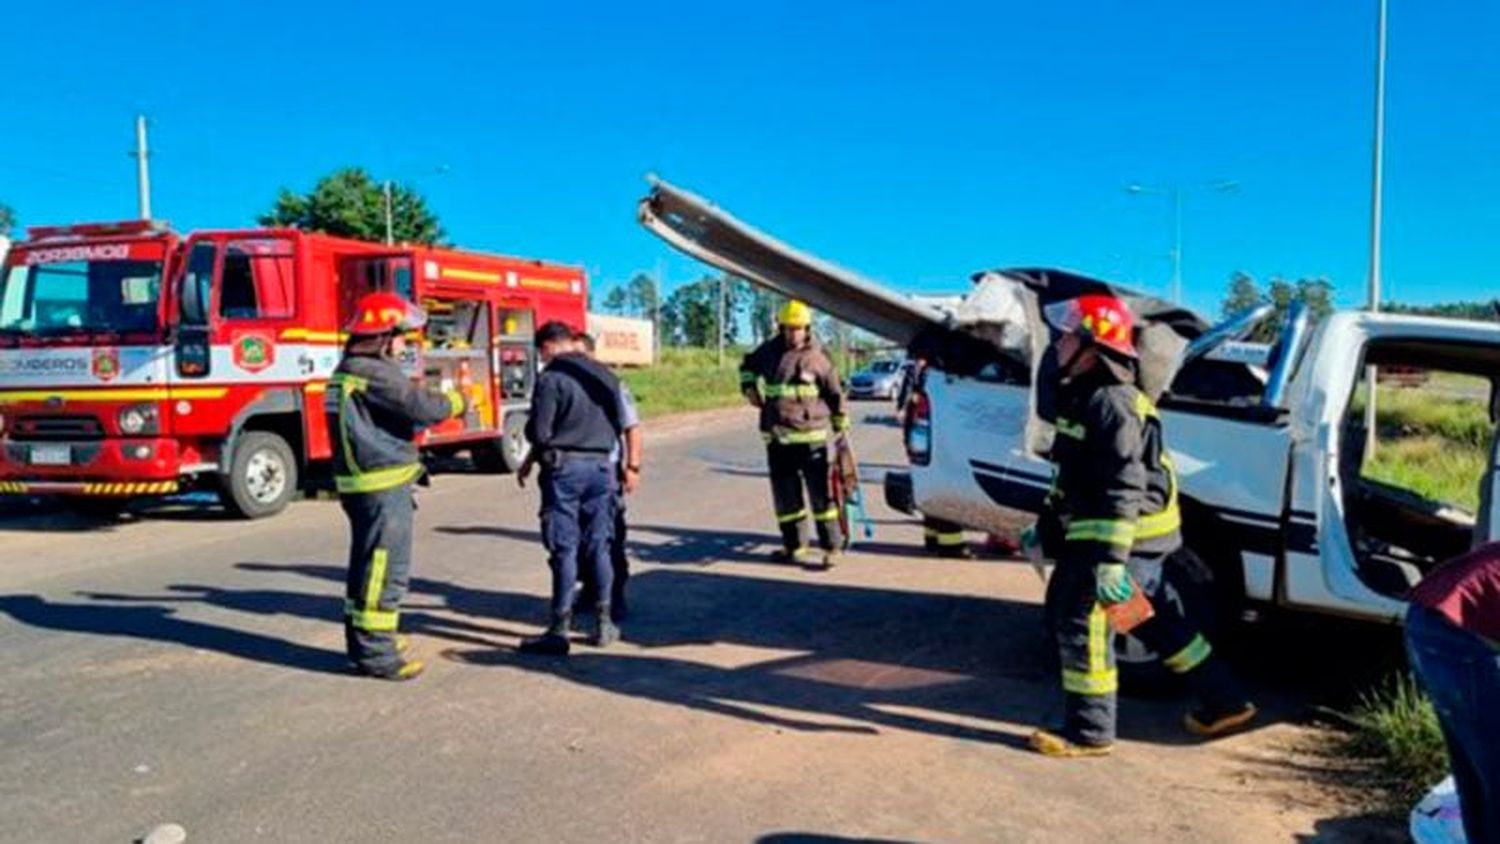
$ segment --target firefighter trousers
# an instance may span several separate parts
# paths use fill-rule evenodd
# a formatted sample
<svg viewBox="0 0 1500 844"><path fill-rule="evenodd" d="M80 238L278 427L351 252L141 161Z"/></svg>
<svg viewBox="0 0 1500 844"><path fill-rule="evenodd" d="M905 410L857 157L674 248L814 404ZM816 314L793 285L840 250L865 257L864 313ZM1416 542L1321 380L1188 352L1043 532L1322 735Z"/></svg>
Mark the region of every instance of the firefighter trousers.
<svg viewBox="0 0 1500 844"><path fill-rule="evenodd" d="M827 552L839 548L842 541L838 520L837 504L832 501L829 482L829 451L826 443L804 444L786 444L773 441L767 445L769 471L774 507L784 547L788 552L806 547L806 522L810 515L815 525L820 547Z"/></svg>
<svg viewBox="0 0 1500 844"><path fill-rule="evenodd" d="M1116 733L1118 678L1114 648L1114 634L1097 600L1095 575L1092 565L1064 561L1055 569L1048 591L1048 601L1060 656L1065 703L1064 737L1075 742L1096 745L1113 743ZM1202 706L1214 713L1228 712L1245 704L1244 691L1222 660L1214 655L1210 643L1183 615L1179 602L1168 600L1162 589L1165 554L1133 555L1128 564L1131 575L1153 604L1154 617L1132 630L1131 635L1160 656L1167 670L1183 676Z"/></svg>
<svg viewBox="0 0 1500 844"><path fill-rule="evenodd" d="M359 668L371 673L387 673L396 669L402 662L396 643L400 606L407 591L410 574L414 504L410 484L381 492L343 495L339 501L349 522L351 537L345 599L345 633L348 658Z"/></svg>

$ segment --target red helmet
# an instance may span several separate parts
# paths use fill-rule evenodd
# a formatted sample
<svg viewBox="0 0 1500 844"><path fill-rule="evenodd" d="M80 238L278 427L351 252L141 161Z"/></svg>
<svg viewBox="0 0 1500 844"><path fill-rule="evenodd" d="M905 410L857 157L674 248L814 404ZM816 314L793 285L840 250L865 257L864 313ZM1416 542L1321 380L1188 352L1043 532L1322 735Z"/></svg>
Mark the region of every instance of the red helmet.
<svg viewBox="0 0 1500 844"><path fill-rule="evenodd" d="M354 316L347 329L351 335L364 336L419 330L426 324L427 316L424 310L411 302L393 293L377 292L366 295L359 300Z"/></svg>
<svg viewBox="0 0 1500 844"><path fill-rule="evenodd" d="M1133 316L1124 302L1117 297L1105 294L1089 294L1073 299L1055 302L1044 307L1044 316L1051 326L1062 333L1082 335L1098 344L1130 359L1139 358L1133 339Z"/></svg>

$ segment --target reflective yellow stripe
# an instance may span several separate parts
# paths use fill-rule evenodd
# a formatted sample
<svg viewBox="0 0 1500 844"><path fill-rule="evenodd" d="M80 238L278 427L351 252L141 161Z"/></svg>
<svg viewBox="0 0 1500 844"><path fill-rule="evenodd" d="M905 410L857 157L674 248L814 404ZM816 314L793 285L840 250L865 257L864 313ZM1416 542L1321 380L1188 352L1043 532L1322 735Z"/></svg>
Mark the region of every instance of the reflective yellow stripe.
<svg viewBox="0 0 1500 844"><path fill-rule="evenodd" d="M938 532L934 531L933 535L938 545L943 546L955 546L964 544L964 537L962 532Z"/></svg>
<svg viewBox="0 0 1500 844"><path fill-rule="evenodd" d="M1174 502L1169 504L1167 509L1161 512L1140 518L1137 523L1135 539L1139 541L1167 536L1180 530L1181 524L1181 518L1180 511Z"/></svg>
<svg viewBox="0 0 1500 844"><path fill-rule="evenodd" d="M766 384L762 391L764 396L768 398L789 398L808 399L817 398L821 392L816 384Z"/></svg>
<svg viewBox="0 0 1500 844"><path fill-rule="evenodd" d="M204 387L200 388L93 388L66 390L18 390L0 391L0 403L48 401L53 399L67 401L154 401L188 399L213 399L225 397L229 388Z"/></svg>
<svg viewBox="0 0 1500 844"><path fill-rule="evenodd" d="M835 506L823 511L813 514L814 521L829 521L836 520L839 515L838 507Z"/></svg>
<svg viewBox="0 0 1500 844"><path fill-rule="evenodd" d="M1206 660L1212 653L1211 644L1199 633L1181 650L1164 660L1166 667L1174 673L1185 673L1195 668Z"/></svg>
<svg viewBox="0 0 1500 844"><path fill-rule="evenodd" d="M363 377L348 373L336 373L330 377L330 383L340 386L347 392L360 392L368 389L369 385L369 380Z"/></svg>
<svg viewBox="0 0 1500 844"><path fill-rule="evenodd" d="M445 394L450 406L450 417L456 417L462 415L465 409L465 399L462 393L458 391L450 391Z"/></svg>
<svg viewBox="0 0 1500 844"><path fill-rule="evenodd" d="M1116 669L1110 666L1108 659L1110 646L1108 620L1102 608L1096 603L1091 609L1088 619L1088 634L1087 647L1088 669L1084 671L1064 668L1062 672L1063 686L1067 692L1086 695L1104 695L1116 693L1118 686L1118 674Z"/></svg>
<svg viewBox="0 0 1500 844"><path fill-rule="evenodd" d="M378 609L381 595L383 591L388 559L388 551L384 548L376 548L373 553L366 586L364 606L368 609Z"/></svg>
<svg viewBox="0 0 1500 844"><path fill-rule="evenodd" d="M819 429L811 431L791 431L777 434L775 438L779 443L792 445L797 444L809 444L822 443L827 441L829 434L828 429Z"/></svg>
<svg viewBox="0 0 1500 844"><path fill-rule="evenodd" d="M1109 664L1110 647L1108 619L1106 613L1099 604L1095 603L1091 609L1088 620L1088 641L1089 675L1097 675L1112 671Z"/></svg>
<svg viewBox="0 0 1500 844"><path fill-rule="evenodd" d="M1168 491L1166 508L1159 513L1142 516L1137 522L1137 539L1149 539L1169 535L1181 529L1181 518L1178 493L1178 484L1174 462L1168 453L1162 452L1161 460L1167 479Z"/></svg>
<svg viewBox="0 0 1500 844"><path fill-rule="evenodd" d="M802 520L808 516L808 509L804 509L788 514L778 514L777 519L779 523L785 524Z"/></svg>
<svg viewBox="0 0 1500 844"><path fill-rule="evenodd" d="M1082 440L1086 438L1086 430L1083 425L1064 418L1058 418L1055 424L1056 430L1061 434L1075 439Z"/></svg>
<svg viewBox="0 0 1500 844"><path fill-rule="evenodd" d="M1091 672L1081 672L1063 669L1063 684L1065 691L1077 694L1096 696L1108 695L1116 693L1118 689L1118 676L1117 671L1112 669L1097 673Z"/></svg>
<svg viewBox="0 0 1500 844"><path fill-rule="evenodd" d="M1158 416L1157 408L1147 395L1138 391L1135 395L1134 404L1134 409L1136 413L1141 419L1154 418Z"/></svg>
<svg viewBox="0 0 1500 844"><path fill-rule="evenodd" d="M1073 522L1069 526L1064 538L1069 541L1096 541L1129 549L1136 539L1136 525L1130 522L1119 520L1082 520Z"/></svg>
<svg viewBox="0 0 1500 844"><path fill-rule="evenodd" d="M364 493L379 492L398 487L415 480L421 473L420 463L382 469L345 476L341 475L335 478L336 488L339 493Z"/></svg>
<svg viewBox="0 0 1500 844"><path fill-rule="evenodd" d="M399 628L399 610L387 611L375 609L362 610L346 600L346 615L353 627L370 632L393 632Z"/></svg>
<svg viewBox="0 0 1500 844"><path fill-rule="evenodd" d="M739 374L741 384L745 386L754 383L758 380L758 376L752 372L742 371Z"/></svg>

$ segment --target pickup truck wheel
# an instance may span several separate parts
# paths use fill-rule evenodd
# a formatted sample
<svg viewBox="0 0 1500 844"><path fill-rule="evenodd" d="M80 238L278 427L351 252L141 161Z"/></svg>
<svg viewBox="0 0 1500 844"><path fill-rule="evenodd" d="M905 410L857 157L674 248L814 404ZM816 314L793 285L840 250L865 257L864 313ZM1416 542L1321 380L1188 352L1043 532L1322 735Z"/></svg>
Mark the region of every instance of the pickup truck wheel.
<svg viewBox="0 0 1500 844"><path fill-rule="evenodd" d="M263 431L252 431L241 435L235 444L229 473L222 481L221 497L227 509L235 516L246 519L258 519L278 514L287 507L298 487L298 471L295 456L285 439L274 433Z"/></svg>
<svg viewBox="0 0 1500 844"><path fill-rule="evenodd" d="M1163 568L1163 580L1158 595L1159 599L1175 606L1182 612L1189 625L1201 633L1213 643L1220 628L1217 596L1214 587L1214 572L1190 549L1185 548L1168 558ZM1133 636L1119 634L1114 638L1122 691L1128 694L1149 697L1171 695L1181 691L1181 678L1167 669L1162 661L1167 654L1157 654Z"/></svg>

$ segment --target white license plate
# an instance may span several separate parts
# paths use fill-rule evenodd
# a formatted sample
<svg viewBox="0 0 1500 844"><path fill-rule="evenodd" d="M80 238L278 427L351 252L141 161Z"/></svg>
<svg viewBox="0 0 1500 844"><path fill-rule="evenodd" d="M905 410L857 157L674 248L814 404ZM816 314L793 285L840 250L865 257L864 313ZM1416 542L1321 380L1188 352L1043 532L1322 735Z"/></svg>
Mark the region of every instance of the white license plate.
<svg viewBox="0 0 1500 844"><path fill-rule="evenodd" d="M71 450L69 446L33 446L31 450L31 464L36 465L69 465L71 461Z"/></svg>

